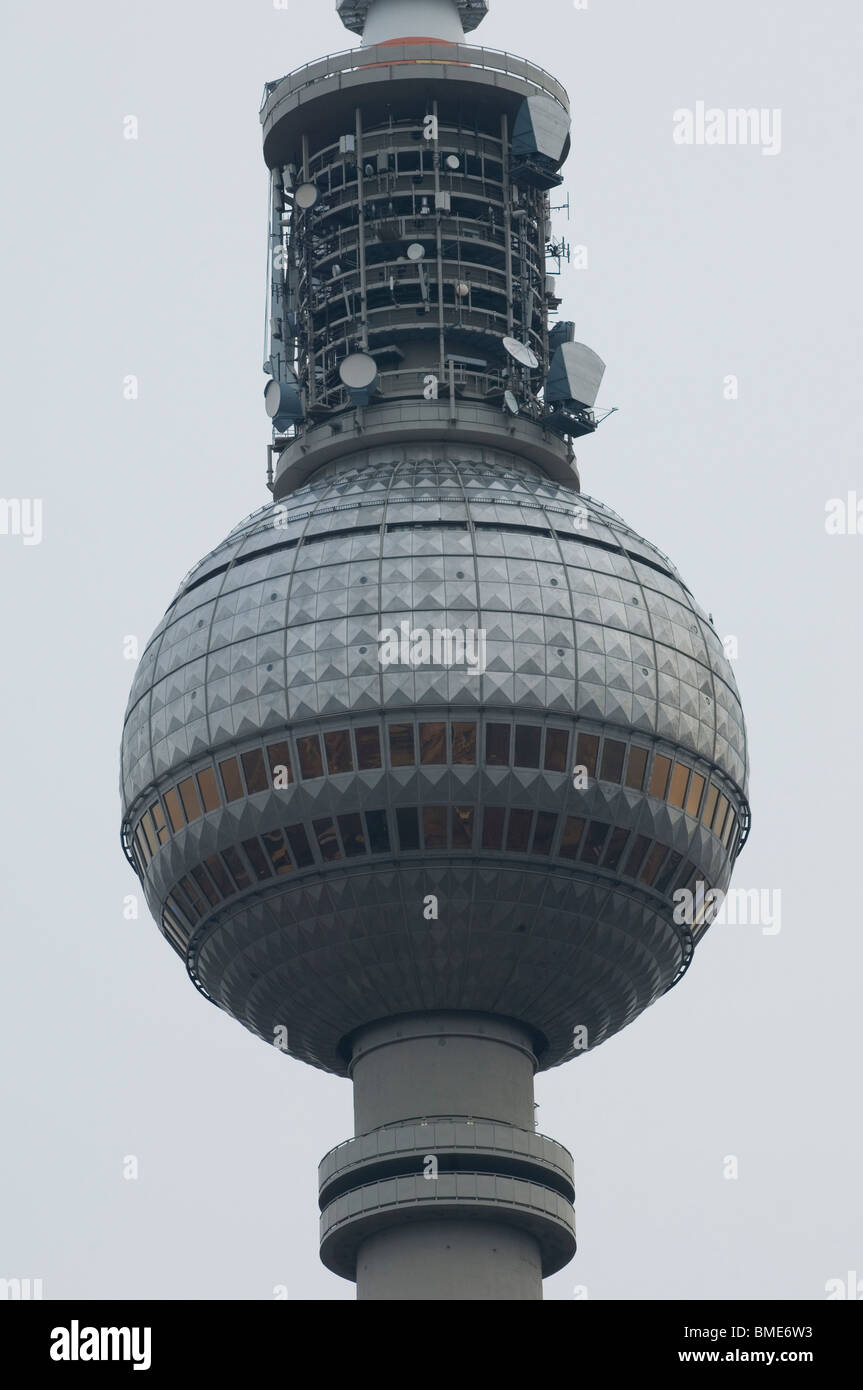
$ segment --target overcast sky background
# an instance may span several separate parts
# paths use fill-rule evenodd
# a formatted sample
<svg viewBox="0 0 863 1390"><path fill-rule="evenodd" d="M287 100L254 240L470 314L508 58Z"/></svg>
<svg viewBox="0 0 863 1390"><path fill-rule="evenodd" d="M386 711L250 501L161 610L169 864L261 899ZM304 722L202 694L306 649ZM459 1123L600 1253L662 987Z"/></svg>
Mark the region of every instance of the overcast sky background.
<svg viewBox="0 0 863 1390"><path fill-rule="evenodd" d="M354 1289L318 1263L316 1162L352 1131L350 1086L269 1049L198 995L148 916L124 921L123 901L138 885L119 848L118 748L133 664L122 658L127 634L145 643L186 571L267 496L262 385L267 186L257 113L264 81L352 42L328 0L274 9L272 0L5 0L2 23L3 239L3 497L45 499L42 545L0 534L3 739L1 1016L3 1021L0 1277L43 1278L46 1298L270 1298L279 1284L294 1298L353 1299ZM573 217L558 229L589 252L589 269L566 273L563 312L609 364L600 402L620 409L578 452L584 486L670 555L722 634L739 638L736 670L751 738L753 830L732 885L781 893L781 932L726 924L710 932L683 984L595 1053L538 1079L539 1127L575 1153L579 1254L545 1286L547 1299L708 1298L824 1298L826 1281L863 1267L861 1206L860 611L863 536L825 534L825 502L863 487L860 441L861 7L853 0L588 0L496 0L475 41L528 56L561 78L573 101L574 147L566 170ZM702 100L709 106L781 109L782 149L675 146L672 113ZM139 400L123 400L125 375L139 376ZM138 1157L139 1180L123 1180L124 1156ZM139 119L139 140L123 140L123 118ZM739 400L723 399L727 375L739 376ZM739 1160L737 1181L722 1176L728 1155Z"/></svg>

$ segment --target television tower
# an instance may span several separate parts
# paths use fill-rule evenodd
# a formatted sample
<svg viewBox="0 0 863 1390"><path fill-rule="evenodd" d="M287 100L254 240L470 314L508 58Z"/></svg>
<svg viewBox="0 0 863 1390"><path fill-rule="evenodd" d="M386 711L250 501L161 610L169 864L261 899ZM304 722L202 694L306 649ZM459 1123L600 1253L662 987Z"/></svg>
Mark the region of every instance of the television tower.
<svg viewBox="0 0 863 1390"><path fill-rule="evenodd" d="M313 62L266 86L260 119L271 180L265 402L273 427L268 478L273 500L242 523L184 579L137 667L122 747L123 843L154 915L200 993L274 1047L354 1083L356 1133L320 1163L321 1259L368 1299L532 1299L575 1252L571 1154L534 1128L533 1075L591 1051L676 985L688 967L749 830L747 743L737 685L717 634L668 558L602 504L583 495L571 441L596 430L603 362L556 313L567 243L555 233L553 200L570 143L569 99L557 80L524 58L471 45L486 0L340 0L337 13L362 46Z"/></svg>

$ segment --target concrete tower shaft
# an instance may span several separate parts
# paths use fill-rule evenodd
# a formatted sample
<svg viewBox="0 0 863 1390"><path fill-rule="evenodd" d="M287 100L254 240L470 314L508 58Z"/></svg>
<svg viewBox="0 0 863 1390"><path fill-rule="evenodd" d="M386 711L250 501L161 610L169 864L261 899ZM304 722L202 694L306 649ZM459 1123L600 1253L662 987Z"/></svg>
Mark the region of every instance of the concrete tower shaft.
<svg viewBox="0 0 863 1390"><path fill-rule="evenodd" d="M488 11L488 0L339 0L337 8L344 25L353 32L361 34L364 47L408 38L452 42L462 42L465 33L477 27Z"/></svg>

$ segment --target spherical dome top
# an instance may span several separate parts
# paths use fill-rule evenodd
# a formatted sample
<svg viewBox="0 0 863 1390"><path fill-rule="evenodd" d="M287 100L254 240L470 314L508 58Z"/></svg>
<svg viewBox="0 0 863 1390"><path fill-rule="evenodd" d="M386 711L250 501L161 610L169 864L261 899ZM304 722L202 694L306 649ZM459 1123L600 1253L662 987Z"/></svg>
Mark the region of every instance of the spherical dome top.
<svg viewBox="0 0 863 1390"><path fill-rule="evenodd" d="M141 659L131 692L122 743L123 835L153 911L202 991L262 1036L315 1065L343 1072L346 1038L360 1025L395 1014L441 1007L505 1014L534 1028L544 1067L574 1056L573 1030L584 1028L590 1048L632 1019L680 977L699 935L698 903L706 888L724 889L748 828L746 734L734 677L716 632L669 560L602 504L555 485L534 467L495 450L447 444L429 461L404 446L373 450L322 470L298 492L251 515L186 577ZM696 899L695 923L675 923L673 893L687 887Z"/></svg>

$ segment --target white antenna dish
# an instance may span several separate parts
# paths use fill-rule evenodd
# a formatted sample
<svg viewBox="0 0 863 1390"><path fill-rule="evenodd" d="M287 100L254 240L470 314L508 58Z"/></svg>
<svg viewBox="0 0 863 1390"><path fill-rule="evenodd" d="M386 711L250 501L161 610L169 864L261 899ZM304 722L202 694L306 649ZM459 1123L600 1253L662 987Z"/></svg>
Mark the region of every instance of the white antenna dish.
<svg viewBox="0 0 863 1390"><path fill-rule="evenodd" d="M350 394L355 404L368 404L378 376L377 364L371 356L362 352L349 354L339 365L339 377Z"/></svg>
<svg viewBox="0 0 863 1390"><path fill-rule="evenodd" d="M294 197L296 206L304 211L313 208L319 200L320 196L320 191L316 185L312 183L302 183L296 190Z"/></svg>
<svg viewBox="0 0 863 1390"><path fill-rule="evenodd" d="M447 169L454 172L460 168L460 162L457 156L453 155L448 155L445 162Z"/></svg>
<svg viewBox="0 0 863 1390"><path fill-rule="evenodd" d="M407 259L413 262L418 262L425 258L425 248L419 243L411 243L407 249Z"/></svg>
<svg viewBox="0 0 863 1390"><path fill-rule="evenodd" d="M502 342L507 353L520 365L536 370L539 365L539 359L529 346L511 337L505 337Z"/></svg>
<svg viewBox="0 0 863 1390"><path fill-rule="evenodd" d="M516 397L511 390L507 390L504 395L504 403L507 410L514 416L519 414L519 405Z"/></svg>
<svg viewBox="0 0 863 1390"><path fill-rule="evenodd" d="M455 287L455 292L458 297L466 297L470 291L469 285L465 282L458 282Z"/></svg>

